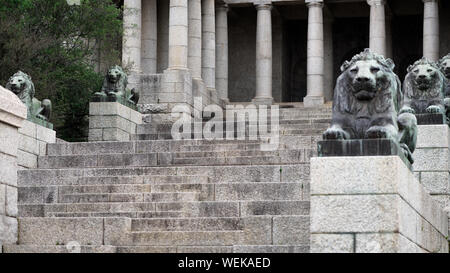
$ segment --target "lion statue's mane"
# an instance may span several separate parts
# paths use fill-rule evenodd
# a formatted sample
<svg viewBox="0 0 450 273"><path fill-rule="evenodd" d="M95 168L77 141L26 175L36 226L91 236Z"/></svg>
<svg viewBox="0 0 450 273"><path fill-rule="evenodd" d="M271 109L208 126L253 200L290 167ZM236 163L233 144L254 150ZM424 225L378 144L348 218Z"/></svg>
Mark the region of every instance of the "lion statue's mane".
<svg viewBox="0 0 450 273"><path fill-rule="evenodd" d="M417 134L417 121L414 115L407 113L397 116L403 102L403 96L401 90L401 83L398 77L393 71L395 64L390 60L367 49L361 53L354 56L351 60L344 63L341 68L342 74L338 77L335 89L332 113L332 126L323 135L324 139L336 140L355 139L368 139L389 138L399 143L408 159L413 162L412 155L414 151Z"/></svg>

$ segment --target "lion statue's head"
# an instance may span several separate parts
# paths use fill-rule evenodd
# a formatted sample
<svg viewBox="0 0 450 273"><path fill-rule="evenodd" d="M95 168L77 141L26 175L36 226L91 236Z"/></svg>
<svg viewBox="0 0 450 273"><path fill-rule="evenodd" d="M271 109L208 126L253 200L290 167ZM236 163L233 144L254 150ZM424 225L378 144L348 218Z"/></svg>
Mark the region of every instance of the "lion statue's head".
<svg viewBox="0 0 450 273"><path fill-rule="evenodd" d="M450 54L449 54L445 56L439 61L439 64L441 71L449 81L450 79Z"/></svg>
<svg viewBox="0 0 450 273"><path fill-rule="evenodd" d="M391 59L388 59L367 49L361 53L354 56L350 61L346 61L341 67L342 73L337 81L335 93L335 104L341 112L353 113L357 112L361 104L368 104L370 113L378 113L387 111L392 105L397 111L401 102L401 92L397 92L401 85L399 78L393 71L395 66Z"/></svg>
<svg viewBox="0 0 450 273"><path fill-rule="evenodd" d="M111 67L108 71L104 81L102 91L103 91L108 94L108 93L113 92L125 92L126 87L128 83L128 79L127 75L120 66L116 65L116 66Z"/></svg>
<svg viewBox="0 0 450 273"><path fill-rule="evenodd" d="M445 80L443 73L440 71L440 67L435 63L430 61L424 57L413 64L414 65L409 66L407 71L408 73L405 78L404 85L404 91L405 96L411 99L416 100L424 100L436 98L443 97L444 80ZM421 113L421 109L416 109L420 111Z"/></svg>
<svg viewBox="0 0 450 273"><path fill-rule="evenodd" d="M17 95L23 102L27 104L27 100L29 100L33 98L35 94L35 89L34 85L30 76L25 73L21 71L19 71L16 73L11 77L5 87Z"/></svg>

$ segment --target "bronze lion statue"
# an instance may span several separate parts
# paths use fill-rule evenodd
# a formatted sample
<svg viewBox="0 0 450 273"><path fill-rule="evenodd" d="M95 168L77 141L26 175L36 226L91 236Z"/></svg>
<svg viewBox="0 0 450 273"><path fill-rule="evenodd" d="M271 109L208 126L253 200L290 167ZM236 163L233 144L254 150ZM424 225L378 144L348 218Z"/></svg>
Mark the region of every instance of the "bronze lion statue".
<svg viewBox="0 0 450 273"><path fill-rule="evenodd" d="M405 78L403 86L404 101L404 105L401 111L402 113L406 112L419 114L428 113L438 113L445 114L446 111L444 103L445 95L444 97L445 78L439 67L436 63L430 61L425 58L422 58L409 67L407 71L408 73Z"/></svg>
<svg viewBox="0 0 450 273"><path fill-rule="evenodd" d="M45 99L42 102L35 98L34 99L35 92L35 88L33 83L31 77L22 71L19 71L11 77L5 87L16 94L19 98L27 107L27 113L28 119L37 118L48 122L51 116L52 108L51 100Z"/></svg>
<svg viewBox="0 0 450 273"><path fill-rule="evenodd" d="M392 61L367 49L365 51L354 56L351 60L344 63L341 68L342 73L337 80L334 96L331 127L323 134L323 138L327 140L370 139L391 139L399 143L409 161L413 163L412 154L415 149L417 134L417 121L415 115L408 113L397 115L403 103L403 96L401 90L401 83L398 77L393 71L395 66Z"/></svg>
<svg viewBox="0 0 450 273"><path fill-rule="evenodd" d="M128 80L127 74L123 71L122 67L116 65L110 68L107 73L105 77L101 91L94 94L94 97L101 98L109 98L110 100L128 102L135 105L138 103L139 97L139 93L135 89L127 90Z"/></svg>

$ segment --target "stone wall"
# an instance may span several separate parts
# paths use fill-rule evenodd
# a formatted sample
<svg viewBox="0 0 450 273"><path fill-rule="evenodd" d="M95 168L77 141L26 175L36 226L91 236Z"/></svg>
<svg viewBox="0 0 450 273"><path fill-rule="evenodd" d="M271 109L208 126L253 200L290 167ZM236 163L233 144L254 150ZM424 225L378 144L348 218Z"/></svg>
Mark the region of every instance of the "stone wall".
<svg viewBox="0 0 450 273"><path fill-rule="evenodd" d="M89 109L89 142L102 141L129 141L132 134L136 134L136 129L138 124L142 124L142 114L117 102L91 102Z"/></svg>
<svg viewBox="0 0 450 273"><path fill-rule="evenodd" d="M386 252L431 252L448 253L448 217L431 197L398 156L378 156L374 157L335 157L313 158L311 164L311 252L345 252L349 253Z"/></svg>
<svg viewBox="0 0 450 273"><path fill-rule="evenodd" d="M17 153L19 142L19 136L18 129L27 115L27 110L24 104L11 92L0 86L0 176L0 254L2 251L2 245L16 243L17 239L17 233L18 225L16 217L18 212L17 203Z"/></svg>
<svg viewBox="0 0 450 273"><path fill-rule="evenodd" d="M450 151L449 153L450 136L449 127L446 125L420 125L418 128L418 137L417 148L414 154L415 163L414 165L414 169L416 177L425 188L429 192L433 199L439 203L441 208L448 212L450 217L450 186L449 161Z"/></svg>
<svg viewBox="0 0 450 273"><path fill-rule="evenodd" d="M44 127L27 120L25 120L22 127L19 130L19 144L17 153L18 157L18 164L20 168L30 169L37 168L38 160L38 156L42 156L46 155L47 143L56 143L56 132L53 130Z"/></svg>

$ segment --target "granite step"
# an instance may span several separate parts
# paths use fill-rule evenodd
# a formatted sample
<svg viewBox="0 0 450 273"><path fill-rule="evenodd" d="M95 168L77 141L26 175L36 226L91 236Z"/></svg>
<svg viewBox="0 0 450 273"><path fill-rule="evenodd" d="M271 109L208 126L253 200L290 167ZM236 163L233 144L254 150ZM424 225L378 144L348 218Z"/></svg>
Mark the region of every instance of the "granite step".
<svg viewBox="0 0 450 273"><path fill-rule="evenodd" d="M100 245L96 246L88 245L83 245L78 248L72 246L58 245L3 245L3 253L50 253L58 254L69 253L81 253L85 254L92 253L309 253L310 250L309 245L245 245L223 246L110 246Z"/></svg>
<svg viewBox="0 0 450 273"><path fill-rule="evenodd" d="M165 183L166 176L171 177L169 183L174 183L183 182L188 179L187 183L197 183L192 178L201 177L202 181L212 183L243 182L287 182L298 181L300 182L309 180L309 164L303 164L254 165L234 166L182 166L160 167L139 167L117 168L96 168L56 169L45 169L23 170L18 172L18 177L19 185L31 186L52 185L74 185L86 183L91 180L99 183L105 182L116 181L121 184L124 184L120 178L110 178L116 176L118 177L123 176L133 182L140 183L151 183L155 180L159 183ZM174 182L173 177L181 177L179 181ZM138 180L142 177L145 180Z"/></svg>
<svg viewBox="0 0 450 273"><path fill-rule="evenodd" d="M238 217L228 217L230 218L222 217L223 218L215 217L211 217L207 218L177 218L167 219L163 218L145 219L132 219L131 226L131 232L156 231L223 231L242 230L243 226L242 219Z"/></svg>
<svg viewBox="0 0 450 273"><path fill-rule="evenodd" d="M94 193L84 194L59 194L57 203L66 203L70 204L75 203L91 203L126 202L130 203L143 202L191 202L199 200L199 194L192 192L181 192L183 193L175 192L153 192L151 193L102 193L98 194Z"/></svg>
<svg viewBox="0 0 450 273"><path fill-rule="evenodd" d="M118 202L78 203L56 204L19 204L19 213L20 217L46 217L48 213L102 213L137 212L143 212L180 211L192 216L193 217L234 217L239 216L239 202L196 201L198 202Z"/></svg>
<svg viewBox="0 0 450 273"><path fill-rule="evenodd" d="M113 176L85 176L54 177L48 177L47 173L58 173L56 172L48 172L51 170L34 170L30 176L29 170L25 171L21 171L18 177L18 186L23 188L30 187L35 187L62 186L69 185L78 186L101 185L111 186L120 185L159 184L161 183L166 184L204 184L209 183L209 179L207 176L187 175L179 176L172 174L162 175L152 174L136 176L126 176L121 175ZM36 179L32 181L28 180L32 176ZM64 176L65 172L61 172L63 176ZM146 187L144 186L136 186L139 187Z"/></svg>
<svg viewBox="0 0 450 273"><path fill-rule="evenodd" d="M96 203L42 204L19 204L19 217L125 217L136 218L171 217L228 217L272 215L308 215L310 206L309 201L305 200L263 200L255 201L208 201L186 202L157 202L135 203ZM166 216L168 212L173 212L175 215Z"/></svg>
<svg viewBox="0 0 450 273"><path fill-rule="evenodd" d="M128 154L90 155L56 156L40 156L38 159L38 168L43 169L80 168L128 167L140 167L159 166L182 165L198 165L202 166L207 165L258 165L288 163L308 163L310 158L314 153L310 150L305 149L301 150L262 151L255 151L254 156L249 152L230 151L228 152L213 152L197 158L194 153L187 153L177 158L177 154L169 153ZM196 160L190 160L191 158Z"/></svg>

